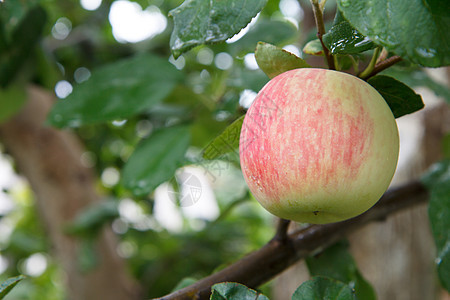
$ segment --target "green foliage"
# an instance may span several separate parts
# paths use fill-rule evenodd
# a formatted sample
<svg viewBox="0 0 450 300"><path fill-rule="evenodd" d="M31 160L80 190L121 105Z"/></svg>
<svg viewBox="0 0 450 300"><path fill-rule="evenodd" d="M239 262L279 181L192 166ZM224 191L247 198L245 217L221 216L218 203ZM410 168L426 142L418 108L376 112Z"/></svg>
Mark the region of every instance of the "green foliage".
<svg viewBox="0 0 450 300"><path fill-rule="evenodd" d="M431 226L437 250L436 264L439 277L443 287L448 291L450 291L450 209L450 160L446 159L432 166L429 172L422 177L422 180L429 190L430 196L430 201L428 211Z"/></svg>
<svg viewBox="0 0 450 300"><path fill-rule="evenodd" d="M188 127L184 126L175 126L161 129L154 132L151 136L140 143L123 168L123 184L135 194L140 195L148 194L152 191L160 184L170 179L173 175L176 169L181 166L184 161L184 156L189 144L190 139Z"/></svg>
<svg viewBox="0 0 450 300"><path fill-rule="evenodd" d="M404 58L418 64L429 67L438 67L450 64L450 32L447 28L450 28L450 2L443 0L423 1L419 0L409 1L403 0L399 1L385 0L374 1L370 0L337 0L338 6L346 19L360 32L371 40Z"/></svg>
<svg viewBox="0 0 450 300"><path fill-rule="evenodd" d="M326 47L330 50L332 54L355 54L371 49L375 46L372 41L364 36L360 33L344 18L338 9L336 15L333 25L329 31L323 36L323 41Z"/></svg>
<svg viewBox="0 0 450 300"><path fill-rule="evenodd" d="M258 64L260 68L269 78L273 78L278 75L289 70L300 68L306 68L311 67L306 61L287 51L267 43L259 42L257 45L255 52L255 57Z"/></svg>
<svg viewBox="0 0 450 300"><path fill-rule="evenodd" d="M303 283L295 292L292 297L292 300L319 300L324 299L347 300L354 300L355 296L350 287L346 284L337 280L325 277L320 276L316 276L310 280Z"/></svg>
<svg viewBox="0 0 450 300"><path fill-rule="evenodd" d="M53 107L47 121L52 125L59 127L75 127L83 125L126 118L150 109L169 95L175 86L182 78L181 74L167 61L154 55L147 54L125 59L118 62L110 64L93 71L90 79L80 84L66 99L58 101Z"/></svg>
<svg viewBox="0 0 450 300"><path fill-rule="evenodd" d="M9 279L5 281L0 284L0 299L3 299L14 287L17 284L22 280L26 278L25 276L21 275L14 277Z"/></svg>
<svg viewBox="0 0 450 300"><path fill-rule="evenodd" d="M236 151L239 146L239 142L240 134L243 122L245 116L241 116L230 125L218 136L211 141L205 148L203 152L203 158L210 160L219 158L225 154L232 151Z"/></svg>
<svg viewBox="0 0 450 300"><path fill-rule="evenodd" d="M6 121L12 116L19 111L19 110L24 104L26 100L26 94L24 89L18 86L14 85L8 87L4 89L0 89L0 99L3 101L0 101L0 123Z"/></svg>
<svg viewBox="0 0 450 300"><path fill-rule="evenodd" d="M89 236L96 235L98 231L105 223L113 220L119 216L118 209L118 205L116 201L112 200L104 201L91 207L86 208L86 209L76 216L75 220L70 223L66 228L66 232L70 234L83 235Z"/></svg>
<svg viewBox="0 0 450 300"><path fill-rule="evenodd" d="M371 85L380 93L388 104L391 109L396 119L404 115L412 113L417 111L423 108L424 106L421 96L417 94L410 88L401 82L391 77L383 75L379 75L369 79L368 82Z"/></svg>
<svg viewBox="0 0 450 300"><path fill-rule="evenodd" d="M213 285L212 288L211 300L254 300L270 300L266 296L241 284L237 283L229 282L226 282Z"/></svg>
<svg viewBox="0 0 450 300"><path fill-rule="evenodd" d="M171 37L170 44L174 57L176 58L186 51L198 45L215 43L224 41L240 31L244 27L248 24L265 5L268 0L254 0L246 1L242 0L236 1L214 1L188 0L168 14L173 17L174 23L174 29Z"/></svg>
<svg viewBox="0 0 450 300"><path fill-rule="evenodd" d="M346 283L354 292L357 299L364 300L375 300L376 298L374 289L371 286L361 275L353 258L348 251L348 243L342 241L326 249L326 250L315 256L307 258L306 261L309 271L312 276L325 276Z"/></svg>
<svg viewBox="0 0 450 300"><path fill-rule="evenodd" d="M41 37L42 32L46 22L47 16L45 10L39 6L35 6L29 9L24 9L22 12L22 7L14 7L14 4L10 5L9 2L6 6L5 11L10 11L16 9L20 10L20 14L24 14L19 23L12 28L11 33L9 37L4 26L5 22L3 20L7 20L11 17L1 14L0 23L0 87L5 87L14 80L20 68L27 60L31 53L30 49L33 49Z"/></svg>

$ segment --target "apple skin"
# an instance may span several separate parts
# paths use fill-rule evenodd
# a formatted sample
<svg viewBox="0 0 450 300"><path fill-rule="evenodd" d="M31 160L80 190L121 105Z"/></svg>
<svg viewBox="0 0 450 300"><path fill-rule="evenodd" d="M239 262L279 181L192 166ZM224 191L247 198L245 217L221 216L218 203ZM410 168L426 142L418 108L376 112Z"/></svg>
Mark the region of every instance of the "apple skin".
<svg viewBox="0 0 450 300"><path fill-rule="evenodd" d="M392 179L398 161L399 143L398 131L395 119L388 105L379 93L371 85L356 77L345 73L322 69L306 68L288 71L275 77L264 86L247 112L241 131L239 148L241 165L244 177L253 195L265 209L278 217L299 222L322 224L345 220L356 216L366 211L376 203L387 189Z"/></svg>

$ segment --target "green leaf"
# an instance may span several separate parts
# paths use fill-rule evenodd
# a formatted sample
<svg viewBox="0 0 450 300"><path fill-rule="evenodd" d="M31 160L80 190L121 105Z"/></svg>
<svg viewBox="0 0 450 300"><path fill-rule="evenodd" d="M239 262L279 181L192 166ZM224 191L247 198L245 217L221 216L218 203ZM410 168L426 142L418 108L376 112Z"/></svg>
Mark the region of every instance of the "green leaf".
<svg viewBox="0 0 450 300"><path fill-rule="evenodd" d="M396 119L404 115L412 113L419 110L423 108L424 106L421 96L417 94L410 88L406 85L399 81L391 77L383 75L379 75L373 77L368 80L368 83L374 87L383 97L388 104L391 109Z"/></svg>
<svg viewBox="0 0 450 300"><path fill-rule="evenodd" d="M26 101L26 93L23 87L16 86L14 85L4 89L0 89L0 123L1 123L7 120L20 110Z"/></svg>
<svg viewBox="0 0 450 300"><path fill-rule="evenodd" d="M315 39L310 41L304 46L303 51L305 53L311 55L319 56L323 56L324 54L323 48L321 43L319 39Z"/></svg>
<svg viewBox="0 0 450 300"><path fill-rule="evenodd" d="M0 52L0 86L4 87L12 82L20 68L30 55L33 48L39 40L44 27L46 23L47 17L45 10L39 6L35 6L27 11L25 16L21 20L19 24L15 27L12 33L8 51Z"/></svg>
<svg viewBox="0 0 450 300"><path fill-rule="evenodd" d="M141 142L126 163L123 169L123 175L122 179L124 186L132 191L135 195L144 195L149 193L155 189L158 185L170 179L176 170L184 160L185 153L189 145L190 139L189 128L185 126L174 126L157 130L149 137Z"/></svg>
<svg viewBox="0 0 450 300"><path fill-rule="evenodd" d="M11 290L14 286L22 280L26 278L25 276L21 275L15 277L9 278L5 281L1 283L0 288L0 299L3 299Z"/></svg>
<svg viewBox="0 0 450 300"><path fill-rule="evenodd" d="M299 286L293 295L291 300L326 300L330 299L337 300L354 300L355 296L350 287L346 284L340 281L333 279L321 276L317 276L306 282Z"/></svg>
<svg viewBox="0 0 450 300"><path fill-rule="evenodd" d="M333 26L331 28L323 37L323 41L326 47L330 50L332 54L356 54L371 49L375 47L374 43L369 39L360 33L344 18L338 9L337 11Z"/></svg>
<svg viewBox="0 0 450 300"><path fill-rule="evenodd" d="M439 278L444 288L448 291L450 291L450 209L450 159L446 159L432 166L429 172L422 177L422 182L426 185L429 190L430 195L430 199L428 211L431 227L437 250L436 264Z"/></svg>
<svg viewBox="0 0 450 300"><path fill-rule="evenodd" d="M56 102L47 120L51 125L59 127L74 127L87 124L127 118L151 108L169 95L175 86L182 78L181 73L166 60L152 55L140 55L107 65L93 71L91 77L86 81L74 87L73 93L65 99Z"/></svg>
<svg viewBox="0 0 450 300"><path fill-rule="evenodd" d="M236 120L226 128L223 132L207 145L203 151L203 158L209 160L216 159L229 152L234 151L239 147L240 134L245 115L243 115Z"/></svg>
<svg viewBox="0 0 450 300"><path fill-rule="evenodd" d="M208 44L221 42L231 37L237 33L248 24L265 5L268 0L224 0L220 1L216 0L207 1L199 0L186 0L183 4L169 12L169 16L173 17L174 23L174 27L170 41L170 46L174 57L176 58L193 47L203 44Z"/></svg>
<svg viewBox="0 0 450 300"><path fill-rule="evenodd" d="M258 64L261 69L269 78L273 78L278 75L282 73L293 69L302 68L306 68L311 67L306 61L287 51L283 49L267 43L262 42L258 42L255 53L255 57Z"/></svg>
<svg viewBox="0 0 450 300"><path fill-rule="evenodd" d="M255 45L259 42L263 42L275 45L284 44L290 40L295 39L298 35L298 31L292 23L278 20L269 20L261 19L246 33L245 37L233 43L229 44L230 52L237 54L235 55L244 54L255 51Z"/></svg>
<svg viewBox="0 0 450 300"><path fill-rule="evenodd" d="M213 300L270 300L266 296L254 290L249 288L244 285L238 283L228 282L219 283L212 286L212 293L210 299Z"/></svg>
<svg viewBox="0 0 450 300"><path fill-rule="evenodd" d="M450 90L447 86L436 81L431 77L427 74L423 68L416 67L412 68L393 67L389 68L382 72L382 75L387 75L393 77L407 85L411 87L421 87L425 86L432 90L437 96L442 97L450 104Z"/></svg>
<svg viewBox="0 0 450 300"><path fill-rule="evenodd" d="M356 297L361 300L375 300L376 298L374 289L371 286L361 275L353 258L348 251L348 242L340 242L328 248L317 256L307 258L306 261L309 271L312 276L317 276L319 275L328 277L347 283L351 288L355 290Z"/></svg>
<svg viewBox="0 0 450 300"><path fill-rule="evenodd" d="M450 65L450 29L450 2L446 0L430 0L426 1L420 0L403 1L397 0L337 0L338 7L349 22L360 32L376 43L385 47L389 50L406 59L424 66L431 67Z"/></svg>
<svg viewBox="0 0 450 300"><path fill-rule="evenodd" d="M191 285L198 281L199 280L192 277L185 277L176 285L172 291L173 292L181 289Z"/></svg>
<svg viewBox="0 0 450 300"><path fill-rule="evenodd" d="M76 216L75 220L67 226L66 232L70 234L90 234L95 233L107 222L111 221L119 216L118 205L116 201L112 200L107 200L89 207Z"/></svg>

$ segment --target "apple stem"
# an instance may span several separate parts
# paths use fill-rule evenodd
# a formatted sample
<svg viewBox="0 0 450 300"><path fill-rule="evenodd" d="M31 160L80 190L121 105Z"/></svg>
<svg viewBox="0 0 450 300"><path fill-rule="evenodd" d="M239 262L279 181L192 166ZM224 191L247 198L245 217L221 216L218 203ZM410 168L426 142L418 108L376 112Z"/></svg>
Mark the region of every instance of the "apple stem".
<svg viewBox="0 0 450 300"><path fill-rule="evenodd" d="M289 225L291 221L289 220L284 219L280 218L278 222L277 230L273 239L279 241L283 243L287 241L288 235L287 233Z"/></svg>
<svg viewBox="0 0 450 300"><path fill-rule="evenodd" d="M369 64L364 71L363 71L357 76L363 79L367 79L370 74L371 74L375 67L378 57L380 53L381 47L376 47L378 48L375 48L373 55Z"/></svg>
<svg viewBox="0 0 450 300"><path fill-rule="evenodd" d="M324 5L326 1L321 1L320 4L318 0L311 0L316 26L318 31L317 34L318 39L319 39L321 44L327 61L328 67L330 69L335 71L335 67L334 60L328 49L325 45L322 39L322 37L325 33L325 27L323 17L323 13Z"/></svg>

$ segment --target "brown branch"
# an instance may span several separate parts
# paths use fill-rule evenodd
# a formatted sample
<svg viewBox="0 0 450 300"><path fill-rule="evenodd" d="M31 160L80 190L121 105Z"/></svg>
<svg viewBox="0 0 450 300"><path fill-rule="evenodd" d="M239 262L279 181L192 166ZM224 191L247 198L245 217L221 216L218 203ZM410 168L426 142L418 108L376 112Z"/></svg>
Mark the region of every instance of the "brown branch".
<svg viewBox="0 0 450 300"><path fill-rule="evenodd" d="M403 59L399 56L393 56L380 62L376 64L374 68L370 74L366 77L360 77L366 80L369 78L374 76L380 72L384 70L401 61Z"/></svg>
<svg viewBox="0 0 450 300"><path fill-rule="evenodd" d="M290 220L282 219L280 218L278 222L277 230L275 235L273 239L277 240L283 243L287 241L288 237L287 233L289 225L291 221Z"/></svg>
<svg viewBox="0 0 450 300"><path fill-rule="evenodd" d="M311 0L312 7L313 9L314 17L317 29L317 36L320 41L327 61L328 67L330 69L335 71L335 67L334 60L330 53L328 49L325 45L323 41L322 37L325 33L325 27L323 17L323 11L319 4L318 0Z"/></svg>
<svg viewBox="0 0 450 300"><path fill-rule="evenodd" d="M312 225L288 235L284 244L277 239L273 239L259 250L251 253L228 267L197 282L192 285L158 299L164 300L183 299L209 299L212 284L223 282L238 282L254 288L268 281L299 260L318 252L338 241L353 231L372 221L382 220L391 214L408 207L428 200L428 192L420 182L416 181L389 190L372 209L357 217L346 221L322 225Z"/></svg>

